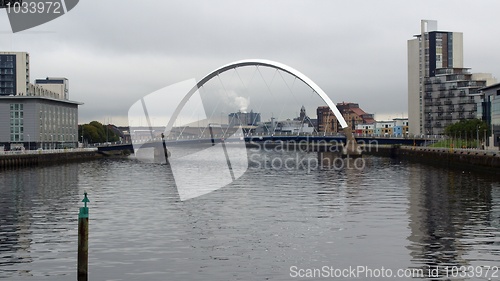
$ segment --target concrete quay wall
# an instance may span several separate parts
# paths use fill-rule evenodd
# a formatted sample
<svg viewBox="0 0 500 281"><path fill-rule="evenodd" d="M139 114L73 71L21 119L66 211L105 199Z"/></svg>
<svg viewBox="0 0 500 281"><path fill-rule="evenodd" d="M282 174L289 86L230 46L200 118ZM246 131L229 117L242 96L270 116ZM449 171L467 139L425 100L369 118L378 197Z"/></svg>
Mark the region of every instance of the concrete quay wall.
<svg viewBox="0 0 500 281"><path fill-rule="evenodd" d="M32 154L22 154L0 155L0 169L4 169L25 167L42 165L49 164L56 164L73 162L85 160L96 159L103 156L98 154L94 151L79 151L77 152L62 152L54 153Z"/></svg>
<svg viewBox="0 0 500 281"><path fill-rule="evenodd" d="M400 146L396 145L384 146L379 145L377 148L373 147L369 148L365 146L363 154L388 157L434 165L484 172L489 172L496 173L500 172L500 151L490 151L471 149L430 148L426 147L422 147Z"/></svg>

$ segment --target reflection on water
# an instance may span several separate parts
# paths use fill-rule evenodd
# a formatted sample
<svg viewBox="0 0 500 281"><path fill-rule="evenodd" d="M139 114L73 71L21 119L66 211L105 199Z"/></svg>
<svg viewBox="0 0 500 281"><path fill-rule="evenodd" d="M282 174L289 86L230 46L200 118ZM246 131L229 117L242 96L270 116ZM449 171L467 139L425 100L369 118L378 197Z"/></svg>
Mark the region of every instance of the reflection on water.
<svg viewBox="0 0 500 281"><path fill-rule="evenodd" d="M67 274L71 271L67 260L63 259L65 253L73 254L74 248L70 246L74 244L71 236L76 220L72 215L74 206L78 199L78 164L71 165L24 169L17 171L0 171L0 277L8 276L12 274L24 276L33 276L31 264L41 260L51 260L56 267L52 268L52 274ZM67 268L63 269L64 264Z"/></svg>
<svg viewBox="0 0 500 281"><path fill-rule="evenodd" d="M364 169L336 169L334 164L338 155L313 152L251 151L248 171L241 178L224 188L192 200L180 202L168 166L144 163L131 159L107 159L91 162L0 172L0 277L15 280L76 280L77 216L84 189L90 194L90 279L100 280L290 280L290 266L305 268L364 266L375 268L425 268L449 265L468 265L479 266L500 264L499 210L500 186L497 180L487 176L435 168L383 158L364 157ZM306 163L326 163L331 163L317 169ZM288 159L287 166L277 164Z"/></svg>
<svg viewBox="0 0 500 281"><path fill-rule="evenodd" d="M487 178L471 174L465 171L435 169L430 172L422 173L423 166L413 164L410 169L410 202L409 215L411 219L410 227L412 231L408 239L412 242L409 246L414 261L421 263L426 268L438 268L442 274L447 274L443 270L445 266L451 267L464 265L476 267L481 266L498 266L500 251L500 235L499 228L500 210L498 204L500 200L500 187L498 183Z"/></svg>

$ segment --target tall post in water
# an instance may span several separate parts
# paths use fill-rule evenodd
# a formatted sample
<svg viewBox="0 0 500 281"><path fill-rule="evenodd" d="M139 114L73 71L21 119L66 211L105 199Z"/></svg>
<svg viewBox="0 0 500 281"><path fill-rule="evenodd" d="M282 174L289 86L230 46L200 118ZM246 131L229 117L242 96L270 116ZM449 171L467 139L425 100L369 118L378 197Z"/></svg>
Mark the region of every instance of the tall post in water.
<svg viewBox="0 0 500 281"><path fill-rule="evenodd" d="M78 281L88 281L88 231L89 215L89 211L87 205L90 201L87 197L87 193L85 191L84 195L84 199L82 201L85 206L80 208L78 223L79 221L78 228L78 254L77 277Z"/></svg>
<svg viewBox="0 0 500 281"><path fill-rule="evenodd" d="M161 135L162 140L162 144L165 158L166 162L167 165L169 162L168 157L169 159L169 153L166 147L165 138L165 136L163 132Z"/></svg>

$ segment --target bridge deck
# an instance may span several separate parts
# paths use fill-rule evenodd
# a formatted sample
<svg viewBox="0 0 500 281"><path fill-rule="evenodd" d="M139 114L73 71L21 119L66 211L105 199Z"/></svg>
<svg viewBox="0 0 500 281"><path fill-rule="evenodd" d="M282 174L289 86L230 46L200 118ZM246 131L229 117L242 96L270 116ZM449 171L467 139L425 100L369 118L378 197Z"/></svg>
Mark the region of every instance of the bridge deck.
<svg viewBox="0 0 500 281"><path fill-rule="evenodd" d="M345 144L346 140L345 136L301 136L280 135L276 136L249 136L244 138L247 143L261 143L275 141L317 143L324 142L322 143L341 144ZM386 145L393 145L395 144L420 146L431 140L424 139L394 138L356 137L356 142L359 144ZM114 144L99 146L97 150L101 152L119 150L128 150L133 151L133 143L123 143L121 144ZM167 146L172 145L206 143L210 143L212 139L200 139L186 138L188 139L168 140L165 141ZM144 146L149 147L161 146L160 139L159 141L141 144ZM229 139L225 141L230 141L235 139Z"/></svg>

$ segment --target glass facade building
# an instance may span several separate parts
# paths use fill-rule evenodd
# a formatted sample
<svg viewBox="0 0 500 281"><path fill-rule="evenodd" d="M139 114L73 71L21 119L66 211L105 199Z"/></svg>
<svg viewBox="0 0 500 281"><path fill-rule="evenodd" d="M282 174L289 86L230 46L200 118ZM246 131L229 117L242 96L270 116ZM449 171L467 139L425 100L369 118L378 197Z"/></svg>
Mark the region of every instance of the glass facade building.
<svg viewBox="0 0 500 281"><path fill-rule="evenodd" d="M487 141L486 145L491 148L496 146L497 150L500 146L500 83L498 83L481 89L481 101L478 102L478 117L487 123L491 130L491 134Z"/></svg>

